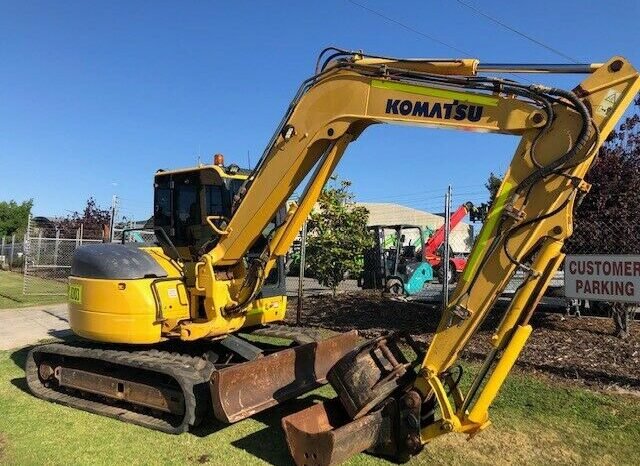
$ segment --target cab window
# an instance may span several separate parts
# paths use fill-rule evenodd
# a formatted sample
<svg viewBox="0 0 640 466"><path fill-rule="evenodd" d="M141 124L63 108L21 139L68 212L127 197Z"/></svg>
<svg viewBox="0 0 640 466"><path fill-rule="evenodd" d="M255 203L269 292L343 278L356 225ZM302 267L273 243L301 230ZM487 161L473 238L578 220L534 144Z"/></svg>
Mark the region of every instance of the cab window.
<svg viewBox="0 0 640 466"><path fill-rule="evenodd" d="M155 211L154 221L156 226L170 226L171 222L171 190L166 184L160 185L156 188Z"/></svg>
<svg viewBox="0 0 640 466"><path fill-rule="evenodd" d="M222 186L218 186L208 185L206 187L207 213L210 215L225 215L225 204L223 196L223 191Z"/></svg>
<svg viewBox="0 0 640 466"><path fill-rule="evenodd" d="M200 212L198 198L198 190L196 185L184 184L176 188L174 195L175 199L175 215L176 236L187 239L187 227L200 224Z"/></svg>

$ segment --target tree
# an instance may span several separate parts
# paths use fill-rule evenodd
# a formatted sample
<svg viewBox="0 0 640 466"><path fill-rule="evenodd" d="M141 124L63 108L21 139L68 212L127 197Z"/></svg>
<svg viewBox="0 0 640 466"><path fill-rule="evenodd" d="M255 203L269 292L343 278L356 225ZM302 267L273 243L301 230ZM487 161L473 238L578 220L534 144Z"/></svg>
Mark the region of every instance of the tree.
<svg viewBox="0 0 640 466"><path fill-rule="evenodd" d="M355 205L354 196L350 191L351 181L333 179L332 183L323 189L318 201L318 209L312 213L308 221L308 232L306 250L307 254L306 261L320 284L331 288L335 297L337 287L344 279L346 274L356 274L360 272L363 251L372 245L372 239L367 229L367 225L369 213L366 208Z"/></svg>
<svg viewBox="0 0 640 466"><path fill-rule="evenodd" d="M502 178L492 172L491 172L485 184L486 189L489 191L490 198L489 201L489 205L491 205L497 196L498 191L502 182Z"/></svg>
<svg viewBox="0 0 640 466"><path fill-rule="evenodd" d="M637 218L640 207L640 197L637 190L640 185L640 116L637 112L625 119L617 129L613 131L601 148L595 164L586 176L586 181L592 184L591 190L577 210L574 217L574 233L567 243L566 248L567 253L632 254L640 254L640 223ZM637 308L636 304L609 303L614 321L616 335L622 338L628 337L630 323ZM640 96L635 99L636 107L640 105Z"/></svg>
<svg viewBox="0 0 640 466"><path fill-rule="evenodd" d="M492 204L496 197L503 179L491 172L484 186L489 192L489 200L485 204L484 202L474 206L469 213L469 217L472 222L480 221L484 221Z"/></svg>
<svg viewBox="0 0 640 466"><path fill-rule="evenodd" d="M103 233L105 229L110 223L111 213L110 209L102 209L93 197L89 197L82 212L75 211L64 219L58 222L58 228L64 231L75 231L82 226L83 230L83 237L86 239L103 239Z"/></svg>
<svg viewBox="0 0 640 466"><path fill-rule="evenodd" d="M18 203L13 200L0 202L0 237L15 235L19 237L23 236L25 234L29 216L33 205L33 199Z"/></svg>

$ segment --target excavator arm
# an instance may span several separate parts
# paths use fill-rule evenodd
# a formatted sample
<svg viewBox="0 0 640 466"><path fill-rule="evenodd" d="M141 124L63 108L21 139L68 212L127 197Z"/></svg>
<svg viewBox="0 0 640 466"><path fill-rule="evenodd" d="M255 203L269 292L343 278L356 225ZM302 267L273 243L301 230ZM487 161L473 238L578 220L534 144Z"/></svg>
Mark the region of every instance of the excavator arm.
<svg viewBox="0 0 640 466"><path fill-rule="evenodd" d="M219 227L220 239L196 267L196 289L206 297L208 323L185 322L182 331L186 338L213 334L216 319L242 319L242 310L255 296L276 258L286 253L348 145L372 124L390 123L516 135L521 138L509 168L428 351L413 373L391 340L369 344L334 367L329 377L356 430L366 424L379 427L388 413L380 414L385 401L401 388L404 395L396 413L411 411L410 425L390 430L403 432L404 453L412 454L433 437L451 431L474 434L488 425L488 409L532 330L528 320L563 258L562 246L572 232L572 212L590 186L583 180L600 147L640 88L640 75L623 57L614 57L600 65L483 65L476 60L402 60L332 50L333 54L302 85L254 171L237 198L232 217ZM514 296L492 338L492 349L467 393L461 393L452 372L458 357L517 269L526 271L526 279ZM284 423L294 458L302 464L311 450L331 463L381 442L379 436L370 434L367 441L349 443L339 454L318 452L308 445L310 423L299 421L301 412ZM588 74L585 80L572 91L481 76L483 70L506 72L572 72ZM261 257L248 265L241 260L279 208L311 172L309 181L299 204L291 208L285 222L273 231ZM427 404L438 408L439 415L416 416ZM362 386L362 380L381 379L371 386ZM374 376L360 371L376 367Z"/></svg>

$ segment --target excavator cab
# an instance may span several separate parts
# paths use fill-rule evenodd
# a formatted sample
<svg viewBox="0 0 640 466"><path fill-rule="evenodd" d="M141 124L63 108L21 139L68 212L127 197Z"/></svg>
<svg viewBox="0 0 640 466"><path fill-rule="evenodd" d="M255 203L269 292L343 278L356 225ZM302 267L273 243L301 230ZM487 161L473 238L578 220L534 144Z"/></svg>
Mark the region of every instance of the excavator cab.
<svg viewBox="0 0 640 466"><path fill-rule="evenodd" d="M189 169L169 171L160 170L156 174L154 182L154 224L158 238L165 248L174 249L182 260L195 260L202 249L214 246L220 236L208 223L212 222L216 227L223 229L231 215L233 198L251 172L234 165L227 167L216 165L206 165Z"/></svg>
<svg viewBox="0 0 640 466"><path fill-rule="evenodd" d="M252 171L233 164L224 167L221 155L217 154L213 165L201 165L197 167L167 171L157 170L154 181L154 231L165 255L186 263L195 264L201 256L215 246L224 232L226 226L232 215L233 201ZM285 282L284 259L279 259L276 267L272 268L261 292L262 297L285 295ZM254 243L245 257L249 262L259 255L270 233L284 221L285 209L281 208ZM187 273L187 282L193 283L192 277ZM186 270L194 270L188 266Z"/></svg>

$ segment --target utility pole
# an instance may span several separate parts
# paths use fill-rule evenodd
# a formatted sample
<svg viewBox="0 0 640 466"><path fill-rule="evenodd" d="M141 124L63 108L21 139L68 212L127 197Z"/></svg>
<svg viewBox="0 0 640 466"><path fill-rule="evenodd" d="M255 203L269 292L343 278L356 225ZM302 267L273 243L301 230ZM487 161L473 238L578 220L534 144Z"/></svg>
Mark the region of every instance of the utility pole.
<svg viewBox="0 0 640 466"><path fill-rule="evenodd" d="M449 299L449 289L450 267L450 227L451 205L452 190L451 185L449 185L445 197L445 211L444 215L445 217L444 222L445 226L444 237L444 251L441 266L443 273L443 311L447 308Z"/></svg>
<svg viewBox="0 0 640 466"><path fill-rule="evenodd" d="M113 242L114 238L115 218L116 218L118 199L116 195L115 194L112 196L111 213L109 233L109 242Z"/></svg>
<svg viewBox="0 0 640 466"><path fill-rule="evenodd" d="M303 304L303 287L305 264L306 249L307 231L307 221L305 221L302 228L301 238L300 259L299 281L298 288L298 297L296 319L296 325L301 325L301 316Z"/></svg>

